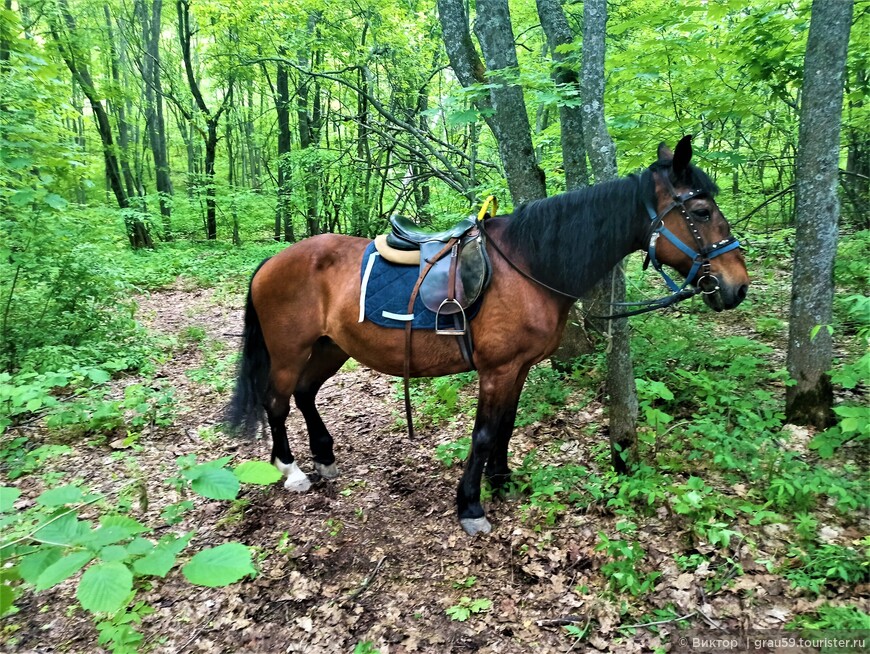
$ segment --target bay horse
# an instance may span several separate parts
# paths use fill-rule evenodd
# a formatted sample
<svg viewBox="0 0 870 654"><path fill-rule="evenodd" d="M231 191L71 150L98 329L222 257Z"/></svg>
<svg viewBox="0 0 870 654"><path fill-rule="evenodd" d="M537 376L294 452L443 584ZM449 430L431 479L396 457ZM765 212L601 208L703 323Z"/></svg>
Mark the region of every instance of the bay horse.
<svg viewBox="0 0 870 654"><path fill-rule="evenodd" d="M530 368L557 349L571 305L628 254L636 250L648 251L657 270L665 263L686 278L686 283L704 292L703 301L715 311L734 308L746 297L749 281L743 254L715 200L717 185L692 163L691 137L686 135L672 151L661 143L656 162L639 174L522 205L511 214L484 221L492 264L491 283L470 326L474 342L473 363L479 373L479 394L471 447L457 492L458 519L468 535L491 531L479 497L483 472L496 492L509 480L508 447L522 389ZM314 470L327 480L337 477L332 438L314 403L319 389L350 357L379 372L402 376L405 353L403 331L358 321L360 302L360 267L369 239L325 233L302 241L263 262L253 275L247 299L239 376L226 418L232 427L254 431L264 408L273 440L271 461L286 477L285 488L303 493L311 486L307 475L299 469L290 450L285 423L292 396L307 425ZM443 376L471 369L453 338L415 330L410 360L410 375L416 377Z"/></svg>

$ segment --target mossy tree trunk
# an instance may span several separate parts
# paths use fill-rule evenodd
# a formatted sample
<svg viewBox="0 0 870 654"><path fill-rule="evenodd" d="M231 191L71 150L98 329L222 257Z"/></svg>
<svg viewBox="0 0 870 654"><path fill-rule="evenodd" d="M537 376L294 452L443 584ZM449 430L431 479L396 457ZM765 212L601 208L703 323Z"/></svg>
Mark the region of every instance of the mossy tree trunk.
<svg viewBox="0 0 870 654"><path fill-rule="evenodd" d="M853 5L852 0L814 0L805 58L796 176L796 231L787 368L795 384L786 390L786 416L789 421L823 428L831 424L832 416L833 389L828 372L832 364L832 310L834 290L833 268L836 251L839 208L837 189L840 143L840 123L843 99L845 65Z"/></svg>

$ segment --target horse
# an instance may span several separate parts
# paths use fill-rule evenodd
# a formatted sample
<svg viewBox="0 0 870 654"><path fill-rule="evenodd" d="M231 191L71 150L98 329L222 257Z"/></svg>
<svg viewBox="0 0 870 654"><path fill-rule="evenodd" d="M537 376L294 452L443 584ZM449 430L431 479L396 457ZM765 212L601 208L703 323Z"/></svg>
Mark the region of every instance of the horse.
<svg viewBox="0 0 870 654"><path fill-rule="evenodd" d="M692 164L691 136L685 136L672 151L662 142L655 162L637 174L518 206L512 213L484 220L492 264L491 282L470 325L474 346L472 363L479 373L479 393L470 451L457 490L456 508L461 527L471 536L492 530L479 497L484 471L495 495L509 482L508 449L521 392L530 367L550 356L558 347L571 305L632 251L645 250L670 283L674 284L661 268L663 263L685 277L684 287L703 293L703 301L716 312L737 307L746 296L749 284L744 256L715 200L718 188L708 175ZM305 420L315 473L328 480L338 477L332 438L314 404L319 389L351 357L371 369L401 377L405 362L403 331L358 321L360 301L360 266L370 239L324 233L301 241L260 264L252 277L246 302L239 373L226 418L231 427L254 432L265 410L272 437L271 462L283 473L287 490L305 492L312 484L292 455L285 424L292 397ZM412 377L436 377L462 372L471 368L454 339L426 331L415 331L408 369Z"/></svg>

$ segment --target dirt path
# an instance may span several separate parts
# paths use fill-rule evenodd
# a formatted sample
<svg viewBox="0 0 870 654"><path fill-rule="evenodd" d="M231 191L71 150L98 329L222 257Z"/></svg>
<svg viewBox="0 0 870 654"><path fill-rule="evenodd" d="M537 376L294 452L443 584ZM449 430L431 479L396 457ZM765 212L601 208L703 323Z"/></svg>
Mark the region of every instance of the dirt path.
<svg viewBox="0 0 870 654"><path fill-rule="evenodd" d="M317 483L307 494L292 495L279 486L245 488L236 503L198 500L176 530L196 528L193 550L235 539L255 548L259 576L221 590L189 585L177 570L137 597L157 609L141 625L153 652L350 652L367 641L382 652L565 652L573 642L560 623L593 626L592 635L579 647L618 652L649 651L661 644L660 636L642 629L630 638L617 634L616 626L655 620L653 610L667 608L725 625L782 626L795 603L782 587L781 578L766 574L747 551L739 587L708 598L703 592L706 569L686 577L673 564L673 555L686 547L662 514L640 526L649 564L663 573L655 589L645 597L646 610L623 610L618 602L603 599L606 580L600 570L605 555L596 551L598 532L614 533L617 518L595 503L588 511L566 508L551 526L528 515L517 501L488 504L494 533L472 539L461 533L453 511L459 467L447 468L433 457L434 446L470 434L473 415L463 415L442 427L421 429L419 439L411 443L398 416L401 408L390 379L360 367L342 372L325 385L318 399L321 412L335 438L339 480ZM236 347L242 311L219 304L209 291L169 290L140 300L140 315L155 331L181 339L171 358L160 366L154 381L175 389L177 416L172 425L143 434L135 451L118 453L107 444L76 447L73 454L52 464L57 472L112 494L131 479L140 479L149 497L149 508L134 515L158 525L160 509L179 499L165 481L174 474L176 457L194 452L201 462L232 454L236 460L269 460L268 440L236 441L215 430L230 391L214 383L213 375ZM68 582L55 590L21 599L17 652L98 652L93 624L80 612L52 613L51 606L70 606L73 586ZM535 447L543 460L559 465L586 465L595 472L594 449L601 446L600 436L587 436L601 420L601 407L593 404L582 411L565 410L550 421L519 430L511 444L516 462ZM294 408L288 422L292 445L304 470L310 470L304 424ZM463 621L451 619L446 609L462 603L465 596L485 609ZM561 447L548 447L557 436Z"/></svg>

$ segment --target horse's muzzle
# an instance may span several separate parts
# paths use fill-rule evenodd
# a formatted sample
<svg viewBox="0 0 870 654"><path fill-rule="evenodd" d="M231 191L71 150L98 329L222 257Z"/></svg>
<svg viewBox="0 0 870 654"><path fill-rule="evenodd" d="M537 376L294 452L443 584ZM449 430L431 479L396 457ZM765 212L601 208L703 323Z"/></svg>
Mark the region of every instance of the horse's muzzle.
<svg viewBox="0 0 870 654"><path fill-rule="evenodd" d="M701 286L704 302L712 309L717 312L736 308L746 297L748 292L748 284L733 285L720 282L715 290L711 289L709 292Z"/></svg>

